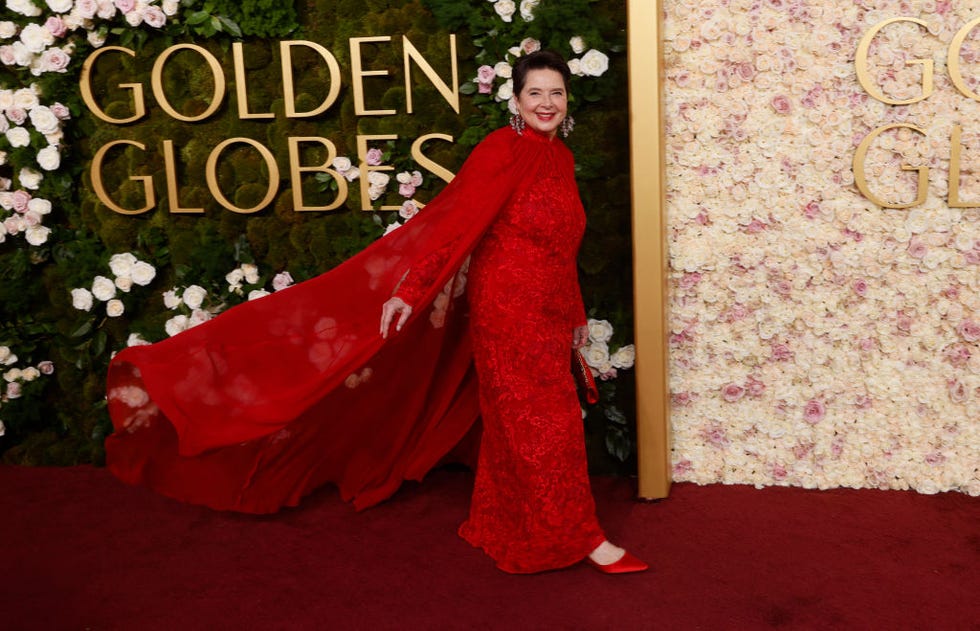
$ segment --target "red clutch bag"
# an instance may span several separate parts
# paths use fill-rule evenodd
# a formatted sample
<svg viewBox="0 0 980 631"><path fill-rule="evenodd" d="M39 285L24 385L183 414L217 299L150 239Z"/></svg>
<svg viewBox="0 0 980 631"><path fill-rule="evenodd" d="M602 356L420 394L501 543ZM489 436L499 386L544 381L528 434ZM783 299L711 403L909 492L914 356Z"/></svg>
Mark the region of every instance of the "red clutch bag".
<svg viewBox="0 0 980 631"><path fill-rule="evenodd" d="M594 404L598 402L599 398L599 392L590 368L585 361L584 357L578 349L572 349L572 369L579 390L583 391L586 401L590 404Z"/></svg>

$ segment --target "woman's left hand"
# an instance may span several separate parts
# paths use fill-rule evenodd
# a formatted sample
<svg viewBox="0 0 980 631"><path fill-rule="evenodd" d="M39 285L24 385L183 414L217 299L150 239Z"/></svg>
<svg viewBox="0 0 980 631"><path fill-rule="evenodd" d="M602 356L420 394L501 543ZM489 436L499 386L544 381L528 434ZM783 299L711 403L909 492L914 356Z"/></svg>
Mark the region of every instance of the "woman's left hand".
<svg viewBox="0 0 980 631"><path fill-rule="evenodd" d="M583 325L575 328L573 332L572 348L579 349L587 344L589 335L589 330L587 325Z"/></svg>

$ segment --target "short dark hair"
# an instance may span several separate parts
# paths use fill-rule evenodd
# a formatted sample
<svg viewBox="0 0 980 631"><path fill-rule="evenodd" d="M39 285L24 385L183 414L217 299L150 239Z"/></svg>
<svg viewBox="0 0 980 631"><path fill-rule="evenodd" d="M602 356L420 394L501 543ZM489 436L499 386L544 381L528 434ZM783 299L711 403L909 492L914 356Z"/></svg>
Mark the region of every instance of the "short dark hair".
<svg viewBox="0 0 980 631"><path fill-rule="evenodd" d="M571 74L565 59L558 53L548 50L539 50L519 57L514 64L512 70L513 91L514 95L519 95L525 84L527 74L530 70L541 69L551 69L561 74L566 91L568 90Z"/></svg>

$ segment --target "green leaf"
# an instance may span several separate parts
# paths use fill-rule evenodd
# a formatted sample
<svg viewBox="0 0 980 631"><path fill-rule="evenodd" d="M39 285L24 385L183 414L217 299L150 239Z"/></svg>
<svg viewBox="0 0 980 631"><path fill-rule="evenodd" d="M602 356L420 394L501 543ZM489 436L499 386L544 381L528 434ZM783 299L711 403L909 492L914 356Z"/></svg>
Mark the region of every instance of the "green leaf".
<svg viewBox="0 0 980 631"><path fill-rule="evenodd" d="M198 11L189 15L186 20L186 23L190 25L196 25L201 24L208 20L211 17L210 14L204 11Z"/></svg>
<svg viewBox="0 0 980 631"><path fill-rule="evenodd" d="M75 338L79 338L84 336L90 333L93 327L94 326L91 320L84 323L73 332L70 337Z"/></svg>
<svg viewBox="0 0 980 631"><path fill-rule="evenodd" d="M236 37L242 38L242 31L238 24L229 18L222 16L218 16L218 18L225 31Z"/></svg>
<svg viewBox="0 0 980 631"><path fill-rule="evenodd" d="M476 83L472 82L466 82L461 85L459 89L460 93L466 95L470 95L474 94L478 91L478 87Z"/></svg>

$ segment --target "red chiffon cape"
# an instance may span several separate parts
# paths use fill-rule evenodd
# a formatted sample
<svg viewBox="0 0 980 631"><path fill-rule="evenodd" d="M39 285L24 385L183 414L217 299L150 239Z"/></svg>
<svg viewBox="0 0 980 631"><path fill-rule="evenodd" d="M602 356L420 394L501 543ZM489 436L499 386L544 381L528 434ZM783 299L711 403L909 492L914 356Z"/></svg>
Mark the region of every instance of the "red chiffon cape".
<svg viewBox="0 0 980 631"><path fill-rule="evenodd" d="M458 270L513 193L533 178L546 146L504 128L489 135L472 153L454 180L413 219L334 269L308 281L233 308L192 329L153 345L127 348L114 357L108 372L107 396L114 432L106 441L107 467L121 479L187 502L243 512L264 513L297 503L310 491L330 481L360 509L389 497L405 479L420 479L469 431L479 413L464 301L453 288ZM436 250L450 254L439 257L441 267L419 294L412 317L401 332L384 340L379 333L380 309L409 271ZM433 302L441 292L455 298L439 307L439 326L433 326Z"/></svg>

